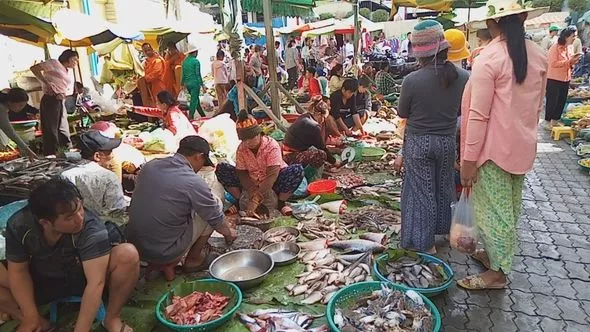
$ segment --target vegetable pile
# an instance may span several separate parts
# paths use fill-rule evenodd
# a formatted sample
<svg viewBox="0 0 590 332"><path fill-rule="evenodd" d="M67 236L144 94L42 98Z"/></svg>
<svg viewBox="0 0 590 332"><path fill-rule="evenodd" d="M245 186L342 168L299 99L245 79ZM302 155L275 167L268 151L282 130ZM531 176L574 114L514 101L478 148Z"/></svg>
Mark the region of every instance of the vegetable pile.
<svg viewBox="0 0 590 332"><path fill-rule="evenodd" d="M219 318L222 314L223 309L227 306L230 298L220 294L212 294L208 292L200 292L196 291L184 297L176 296L172 297L172 303L165 308L165 315L167 319L179 325L195 325L204 323Z"/></svg>

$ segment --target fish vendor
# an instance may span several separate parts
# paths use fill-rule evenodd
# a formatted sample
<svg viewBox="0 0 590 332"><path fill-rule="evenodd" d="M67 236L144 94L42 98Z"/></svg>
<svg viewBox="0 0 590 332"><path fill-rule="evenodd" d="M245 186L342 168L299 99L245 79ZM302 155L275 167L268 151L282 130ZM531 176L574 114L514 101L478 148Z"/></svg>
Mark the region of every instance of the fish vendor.
<svg viewBox="0 0 590 332"><path fill-rule="evenodd" d="M108 332L133 332L120 318L121 309L127 301L139 278L139 256L134 246L124 242L121 231L112 223L103 223L97 215L83 207L83 197L78 189L69 181L61 177L55 177L42 184L31 192L28 204L9 219L6 231L6 262L0 265L0 312L7 313L21 323L18 331L55 331L55 327L39 313L38 306L60 299L73 296L81 297L80 311L76 320L74 331L90 331L100 305L103 293L108 290L108 305L102 325Z"/></svg>
<svg viewBox="0 0 590 332"><path fill-rule="evenodd" d="M256 211L261 204L265 195L269 193L271 189L278 195L278 208L284 216L292 213L291 208L285 204L287 200L299 186L304 176L304 171L301 164L287 165L283 160L281 148L278 142L262 133L262 129L254 117L250 116L246 111L241 110L236 124L238 137L242 141L236 151L236 167L226 163L220 163L216 171L217 177L225 188L236 200L235 206L239 208L239 201L243 191L247 192L248 200L245 211L248 216L257 216Z"/></svg>
<svg viewBox="0 0 590 332"><path fill-rule="evenodd" d="M14 88L0 94L0 131L16 143L22 156L27 156L31 159L37 158L36 154L28 146L18 135L10 123L9 114L21 112L28 104L29 97L26 91L20 88Z"/></svg>
<svg viewBox="0 0 590 332"><path fill-rule="evenodd" d="M80 192L83 199L84 206L95 213L104 221L110 221L118 225L124 225L128 219L125 214L128 204L125 198L120 180L115 173L111 170L113 158L113 150L120 146L121 140L104 136L98 131L91 130L79 135L79 146L82 158L88 161L88 162L63 172L62 176L74 183Z"/></svg>
<svg viewBox="0 0 590 332"><path fill-rule="evenodd" d="M235 230L224 217L220 200L214 196L210 187L197 173L203 166L215 166L209 157L210 150L208 142L200 136L188 136L181 140L177 153L170 157L152 160L144 165L138 177L129 212L129 222L126 231L129 241L137 247L142 260L164 272L166 279L171 281L174 277L174 267L184 258L183 266L186 273L207 269L214 257L208 251L208 241L214 230L225 237L226 242L231 242L236 238Z"/></svg>
<svg viewBox="0 0 590 332"><path fill-rule="evenodd" d="M331 117L336 124L338 131L342 132L349 136L353 135L351 129L364 133L363 124L368 118L368 113L359 113L356 104L356 99L355 95L358 89L358 81L355 79L346 79L342 85L341 89L331 94L330 99Z"/></svg>
<svg viewBox="0 0 590 332"><path fill-rule="evenodd" d="M327 102L327 98L320 96L315 96L309 106L308 112L302 115L289 127L282 145L283 151L283 158L287 164L300 164L304 167L309 166L316 168L321 168L326 161L332 164L336 163L335 159L326 147L326 130L325 121L329 114L329 106Z"/></svg>

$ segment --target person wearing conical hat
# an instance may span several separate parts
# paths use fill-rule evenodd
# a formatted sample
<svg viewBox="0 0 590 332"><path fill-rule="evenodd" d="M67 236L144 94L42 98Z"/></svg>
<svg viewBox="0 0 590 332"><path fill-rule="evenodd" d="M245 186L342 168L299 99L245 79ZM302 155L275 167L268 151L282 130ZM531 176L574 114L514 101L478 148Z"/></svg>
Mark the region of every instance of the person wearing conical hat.
<svg viewBox="0 0 590 332"><path fill-rule="evenodd" d="M455 234L451 231L451 245L466 252L471 252L471 256L487 269L484 273L468 276L456 282L459 286L471 290L504 288L511 270L517 242L517 223L521 212L522 192L525 174L532 169L536 154L538 121L545 93L548 65L543 51L532 41L525 39L524 22L547 12L548 8L524 8L515 1L487 1L491 12L487 19L470 23L470 28L488 28L495 39L482 51L474 65L468 84L463 95L461 127L461 181L464 188L471 188L471 198L474 209L474 226L485 249L477 250L460 244L470 241L457 241L454 245L453 238ZM475 240L469 232L467 238Z"/></svg>

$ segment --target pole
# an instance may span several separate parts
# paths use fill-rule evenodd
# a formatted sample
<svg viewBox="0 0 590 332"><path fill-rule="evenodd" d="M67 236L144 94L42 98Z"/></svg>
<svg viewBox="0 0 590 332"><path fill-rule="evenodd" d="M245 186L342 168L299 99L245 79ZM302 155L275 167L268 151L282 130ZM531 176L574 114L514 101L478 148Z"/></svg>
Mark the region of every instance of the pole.
<svg viewBox="0 0 590 332"><path fill-rule="evenodd" d="M274 44L274 37L272 25L272 11L271 0L263 0L263 7L265 30L266 34L267 56L270 84L271 102L271 110L278 118L280 115L280 101L277 86L278 82L277 73L277 62Z"/></svg>
<svg viewBox="0 0 590 332"><path fill-rule="evenodd" d="M360 26L359 15L358 0L355 0L353 4L354 22L354 29L355 27L353 39L354 43L354 60L353 64L355 65L359 63L360 53L359 45L360 37Z"/></svg>

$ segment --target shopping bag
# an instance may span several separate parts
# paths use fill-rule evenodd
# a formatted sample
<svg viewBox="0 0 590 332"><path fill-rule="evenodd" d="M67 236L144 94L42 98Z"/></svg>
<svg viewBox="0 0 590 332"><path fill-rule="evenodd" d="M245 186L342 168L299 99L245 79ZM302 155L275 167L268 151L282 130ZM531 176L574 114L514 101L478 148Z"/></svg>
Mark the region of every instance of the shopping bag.
<svg viewBox="0 0 590 332"><path fill-rule="evenodd" d="M471 192L471 188L464 188L459 201L455 204L450 232L450 243L452 247L464 253L469 254L473 253L476 248L478 236L477 235L477 229L475 223L475 215L472 200L470 196Z"/></svg>

